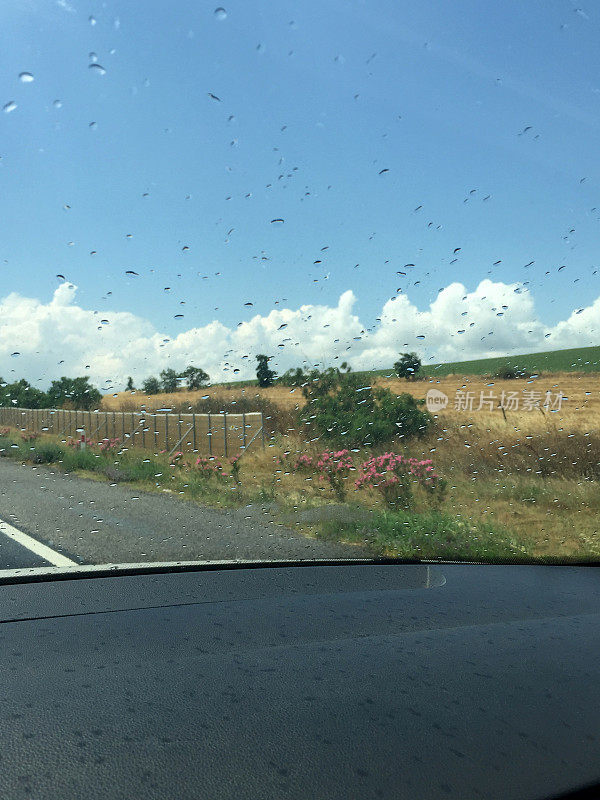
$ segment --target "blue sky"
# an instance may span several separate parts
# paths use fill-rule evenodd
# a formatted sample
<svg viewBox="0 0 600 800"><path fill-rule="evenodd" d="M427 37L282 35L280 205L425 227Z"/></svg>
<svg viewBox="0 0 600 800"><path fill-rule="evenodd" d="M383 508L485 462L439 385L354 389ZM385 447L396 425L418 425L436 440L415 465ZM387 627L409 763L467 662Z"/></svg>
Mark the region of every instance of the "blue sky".
<svg viewBox="0 0 600 800"><path fill-rule="evenodd" d="M596 151L600 125L599 10L560 0L537 2L334 2L224 2L226 19L214 15L218 2L97 2L24 0L0 6L0 23L5 33L0 74L0 106L15 101L17 109L0 115L0 194L2 290L48 302L64 277L78 287L77 304L100 313L127 312L147 320L168 337L217 320L230 329L256 314L313 303L335 308L342 293L352 290L362 325L372 327L386 302L401 289L418 309L427 309L443 287L458 281L472 292L484 278L508 284L527 282L539 319L552 326L600 296L598 237L600 225L600 173ZM18 80L24 70L35 76L31 83Z"/></svg>

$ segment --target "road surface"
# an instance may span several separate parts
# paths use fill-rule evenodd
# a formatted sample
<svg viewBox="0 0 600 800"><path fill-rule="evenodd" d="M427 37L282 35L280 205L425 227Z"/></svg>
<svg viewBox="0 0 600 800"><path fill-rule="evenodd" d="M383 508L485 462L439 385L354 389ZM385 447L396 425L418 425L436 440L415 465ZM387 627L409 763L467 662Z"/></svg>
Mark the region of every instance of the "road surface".
<svg viewBox="0 0 600 800"><path fill-rule="evenodd" d="M0 462L0 569L54 565L148 562L185 560L354 558L369 556L368 552L353 546L313 540L290 528L277 524L269 508L257 505L231 510L214 510L165 494L146 493L129 488L67 475L53 468L31 466L2 458Z"/></svg>

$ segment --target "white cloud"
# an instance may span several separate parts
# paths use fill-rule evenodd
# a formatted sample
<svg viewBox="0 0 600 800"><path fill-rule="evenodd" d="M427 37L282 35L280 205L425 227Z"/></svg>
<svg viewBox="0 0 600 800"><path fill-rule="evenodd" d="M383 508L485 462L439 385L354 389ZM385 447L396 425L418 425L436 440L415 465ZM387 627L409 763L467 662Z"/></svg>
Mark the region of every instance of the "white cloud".
<svg viewBox="0 0 600 800"><path fill-rule="evenodd" d="M0 374L9 381L22 376L43 387L60 375L89 375L95 385L121 388L129 374L138 382L168 366L181 370L190 362L202 367L216 380L253 377L256 353L273 354L275 367L280 371L299 364L336 363L347 359L354 369L391 367L402 350L416 350L428 361L451 361L498 355L596 344L600 327L600 297L584 309L574 310L569 317L549 329L538 317L532 295L524 287L485 279L471 292L458 282L445 287L427 309L419 310L405 294L384 303L377 325L367 330L355 312L356 298L350 289L342 294L336 306L304 305L296 309L277 309L230 329L218 321L184 331L172 339L156 329L151 322L128 312L99 312L76 305L76 287L65 282L57 288L50 302L13 293L0 300Z"/></svg>

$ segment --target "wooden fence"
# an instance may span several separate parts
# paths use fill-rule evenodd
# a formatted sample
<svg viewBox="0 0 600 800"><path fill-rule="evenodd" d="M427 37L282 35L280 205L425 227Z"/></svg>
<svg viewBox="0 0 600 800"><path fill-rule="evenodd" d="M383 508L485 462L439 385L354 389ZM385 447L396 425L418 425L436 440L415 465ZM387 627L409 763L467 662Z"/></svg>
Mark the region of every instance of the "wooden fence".
<svg viewBox="0 0 600 800"><path fill-rule="evenodd" d="M58 435L67 438L80 438L83 433L87 439L97 441L106 438L119 438L126 446L148 448L154 452L179 450L217 456L231 456L250 448L265 447L265 435L262 412L201 414L192 413L92 411L53 409L0 408L0 425L10 426L22 430Z"/></svg>

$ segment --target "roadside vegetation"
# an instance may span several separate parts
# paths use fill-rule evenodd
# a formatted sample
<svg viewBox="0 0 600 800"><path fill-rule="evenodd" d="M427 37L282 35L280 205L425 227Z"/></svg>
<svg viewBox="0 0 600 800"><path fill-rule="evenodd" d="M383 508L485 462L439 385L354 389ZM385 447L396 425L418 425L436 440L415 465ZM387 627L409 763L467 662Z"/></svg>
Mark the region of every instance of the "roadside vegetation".
<svg viewBox="0 0 600 800"><path fill-rule="evenodd" d="M194 366L185 371L186 389L174 371L164 370L156 381L162 392L153 396L136 390L130 378L128 392L102 398L102 410L147 411L169 408L181 412L263 411L268 446L220 460L199 452L156 453L133 447L131 439L91 442L83 449L75 442L29 431L0 430L0 455L36 464L46 464L113 484L127 483L148 491L173 493L185 499L216 507L267 504L277 520L312 535L367 546L374 554L405 557L492 560L553 559L598 560L600 553L600 375L573 373L535 375L527 368L495 365L498 377L469 376L422 380L417 355L402 354L391 377L369 380L343 363L336 368L306 370L299 367L276 376L266 354L257 358L258 381L236 386L205 386L208 376ZM561 409L501 410L493 407L460 411L451 403L456 392L500 393L532 391L563 393L567 401ZM448 395L448 407L432 415L423 401L430 386ZM20 382L9 390L9 402L15 404L15 386L26 396L32 389ZM62 383L65 404L73 403L74 386Z"/></svg>

